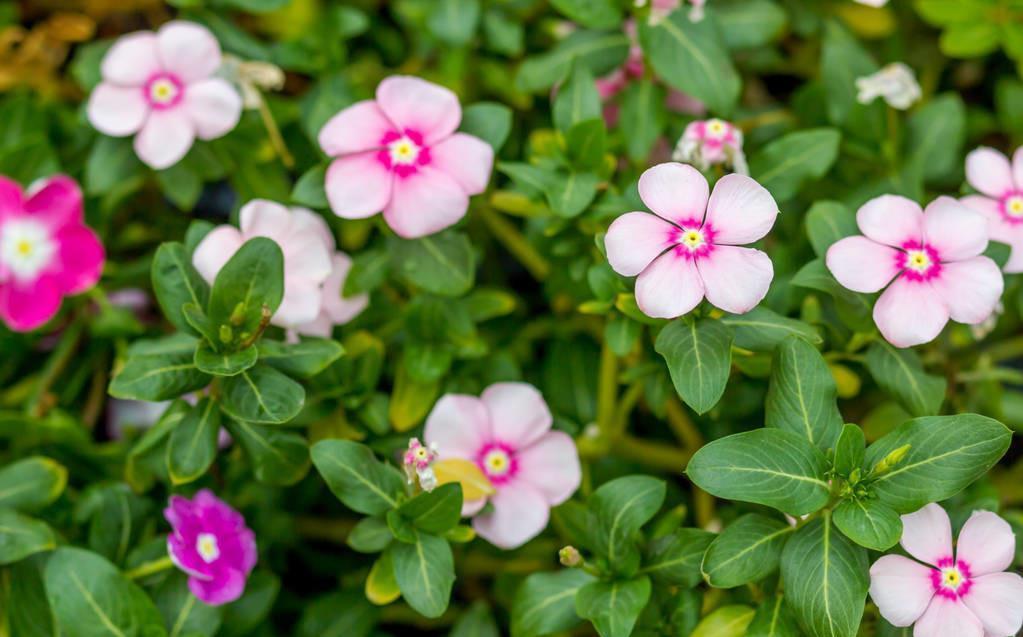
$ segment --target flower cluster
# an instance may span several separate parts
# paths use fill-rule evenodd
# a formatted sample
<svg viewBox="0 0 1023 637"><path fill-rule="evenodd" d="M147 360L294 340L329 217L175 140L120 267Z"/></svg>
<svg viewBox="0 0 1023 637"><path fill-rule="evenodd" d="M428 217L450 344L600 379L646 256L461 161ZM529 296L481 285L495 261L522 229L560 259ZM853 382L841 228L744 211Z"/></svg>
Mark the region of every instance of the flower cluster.
<svg viewBox="0 0 1023 637"><path fill-rule="evenodd" d="M408 448L403 455L402 459L407 481L409 485L418 483L421 489L428 492L433 490L437 485L437 479L433 470L432 465L438 456L438 449L435 443L425 447L418 438L412 437L409 442Z"/></svg>
<svg viewBox="0 0 1023 637"><path fill-rule="evenodd" d="M736 173L747 175L749 171L743 151L743 136L741 130L731 123L718 119L696 120L688 124L682 136L678 141L672 155L672 160L691 164L703 171L714 165L729 165Z"/></svg>

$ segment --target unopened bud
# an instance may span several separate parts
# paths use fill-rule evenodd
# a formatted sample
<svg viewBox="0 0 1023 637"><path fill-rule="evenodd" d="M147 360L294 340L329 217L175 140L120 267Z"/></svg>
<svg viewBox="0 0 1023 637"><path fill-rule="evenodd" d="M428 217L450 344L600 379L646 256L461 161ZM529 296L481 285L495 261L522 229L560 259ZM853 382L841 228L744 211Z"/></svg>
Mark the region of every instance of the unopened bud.
<svg viewBox="0 0 1023 637"><path fill-rule="evenodd" d="M875 476L881 475L889 471L896 466L905 458L912 445L907 444L892 451L873 468L872 473Z"/></svg>
<svg viewBox="0 0 1023 637"><path fill-rule="evenodd" d="M570 568L578 566L582 563L582 557L579 551L574 546L566 546L558 551L559 560L562 565Z"/></svg>
<svg viewBox="0 0 1023 637"><path fill-rule="evenodd" d="M221 341L226 344L231 342L233 339L233 332L230 326L222 324L219 329L219 337Z"/></svg>

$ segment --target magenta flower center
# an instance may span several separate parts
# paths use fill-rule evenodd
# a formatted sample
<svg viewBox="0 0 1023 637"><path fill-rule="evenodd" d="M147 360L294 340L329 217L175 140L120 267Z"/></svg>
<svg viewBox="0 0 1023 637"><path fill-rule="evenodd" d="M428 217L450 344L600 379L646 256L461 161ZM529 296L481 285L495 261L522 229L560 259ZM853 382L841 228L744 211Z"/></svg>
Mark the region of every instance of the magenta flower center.
<svg viewBox="0 0 1023 637"><path fill-rule="evenodd" d="M1002 197L999 202L1001 214L1005 220L1012 224L1018 224L1023 223L1023 193L1017 192L1012 192Z"/></svg>
<svg viewBox="0 0 1023 637"><path fill-rule="evenodd" d="M908 241L902 245L903 251L898 252L896 256L896 264L906 278L912 281L925 281L930 280L938 276L941 270L941 265L939 253L929 245L914 241Z"/></svg>
<svg viewBox="0 0 1023 637"><path fill-rule="evenodd" d="M688 259L693 259L707 256L713 249L714 229L708 224L702 224L697 220L689 220L682 223L681 227L672 228L669 241L674 244L678 255Z"/></svg>
<svg viewBox="0 0 1023 637"><path fill-rule="evenodd" d="M57 250L57 246L46 226L35 221L26 219L10 220L0 227L0 280L4 280L9 272L17 280L32 280L49 265Z"/></svg>
<svg viewBox="0 0 1023 637"><path fill-rule="evenodd" d="M961 560L957 562L949 556L938 561L938 568L932 570L931 575L932 586L935 593L949 599L954 599L965 596L969 591L972 585L970 569L967 563Z"/></svg>
<svg viewBox="0 0 1023 637"><path fill-rule="evenodd" d="M151 106L156 109L165 109L174 106L180 102L184 95L184 84L178 77L170 73L163 72L152 75L143 87L145 97Z"/></svg>
<svg viewBox="0 0 1023 637"><path fill-rule="evenodd" d="M196 551L204 562L208 564L213 562L219 558L220 554L217 538L213 533L201 533L197 535L196 546Z"/></svg>
<svg viewBox="0 0 1023 637"><path fill-rule="evenodd" d="M416 173L421 166L429 165L431 159L429 149L425 144L421 133L407 128L404 132L391 131L384 136L380 143L382 148L378 153L378 160L387 168L400 177L406 177Z"/></svg>
<svg viewBox="0 0 1023 637"><path fill-rule="evenodd" d="M477 460L478 465L492 483L497 484L502 484L513 478L518 468L513 449L504 443L496 442L485 446L478 455Z"/></svg>

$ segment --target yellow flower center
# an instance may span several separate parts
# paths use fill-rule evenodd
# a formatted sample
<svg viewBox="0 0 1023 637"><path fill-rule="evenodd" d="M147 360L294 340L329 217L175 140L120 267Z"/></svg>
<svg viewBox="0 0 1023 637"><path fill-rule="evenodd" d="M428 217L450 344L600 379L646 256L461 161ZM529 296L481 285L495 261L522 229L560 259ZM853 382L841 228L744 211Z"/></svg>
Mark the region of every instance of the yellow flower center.
<svg viewBox="0 0 1023 637"><path fill-rule="evenodd" d="M1015 195L1008 198L1005 203L1005 211L1009 216L1023 218L1023 196Z"/></svg>
<svg viewBox="0 0 1023 637"><path fill-rule="evenodd" d="M931 259L926 251L920 250L908 250L906 262L908 268L921 272L925 272L931 267L932 263Z"/></svg>
<svg viewBox="0 0 1023 637"><path fill-rule="evenodd" d="M700 247L706 242L703 233L698 230L687 230L681 236L681 243L690 250L693 251Z"/></svg>
<svg viewBox="0 0 1023 637"><path fill-rule="evenodd" d="M494 449L487 453L484 459L484 465L488 473L494 475L502 475L508 471L510 467L510 459L508 455L505 451L498 449Z"/></svg>
<svg viewBox="0 0 1023 637"><path fill-rule="evenodd" d="M389 149L392 162L396 164L412 164L417 160L420 152L420 148L417 144L407 137L403 137L389 144Z"/></svg>
<svg viewBox="0 0 1023 637"><path fill-rule="evenodd" d="M210 533L200 533L197 538L196 549L200 556L206 563L210 563L216 560L220 555L219 547L216 536Z"/></svg>

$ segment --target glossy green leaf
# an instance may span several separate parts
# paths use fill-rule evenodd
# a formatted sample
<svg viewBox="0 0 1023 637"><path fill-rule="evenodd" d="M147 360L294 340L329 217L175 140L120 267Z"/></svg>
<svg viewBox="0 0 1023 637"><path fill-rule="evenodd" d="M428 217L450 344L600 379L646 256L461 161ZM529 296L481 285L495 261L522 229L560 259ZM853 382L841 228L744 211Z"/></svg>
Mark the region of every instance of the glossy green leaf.
<svg viewBox="0 0 1023 637"><path fill-rule="evenodd" d="M640 573L649 575L656 583L689 587L695 586L701 579L700 566L707 548L715 538L714 534L701 529L689 528L681 528L651 541L645 552Z"/></svg>
<svg viewBox="0 0 1023 637"><path fill-rule="evenodd" d="M309 378L317 375L345 354L343 346L335 340L305 337L298 343L284 343L276 341L264 340L259 343L259 360L292 377Z"/></svg>
<svg viewBox="0 0 1023 637"><path fill-rule="evenodd" d="M837 390L835 382L821 353L807 341L797 336L791 336L784 340L775 351L769 387L765 403L765 426L787 430L802 436L822 450L831 449L841 432L842 418L837 406Z"/></svg>
<svg viewBox="0 0 1023 637"><path fill-rule="evenodd" d="M445 296L461 296L471 288L475 279L475 257L467 236L459 232L451 230L421 238L409 240L395 240L392 252L392 266L408 282L428 292Z"/></svg>
<svg viewBox="0 0 1023 637"><path fill-rule="evenodd" d="M159 339L138 341L128 349L128 357L123 366L113 377L109 386L109 393L116 398L155 401L174 399L186 393L198 390L209 384L211 377L196 368L194 362L194 353L198 342L184 333Z"/></svg>
<svg viewBox="0 0 1023 637"><path fill-rule="evenodd" d="M224 378L222 384L222 406L225 412L235 419L252 423L267 424L278 424L287 422L295 417L301 409L305 399L305 390L301 385L284 374L267 365L258 365L233 376Z"/></svg>
<svg viewBox="0 0 1023 637"><path fill-rule="evenodd" d="M563 134L567 134L572 127L584 121L601 117L601 102L592 73L583 63L577 63L572 66L571 71L565 83L559 89L553 105L552 114L555 125Z"/></svg>
<svg viewBox="0 0 1023 637"><path fill-rule="evenodd" d="M216 376L235 376L254 366L259 357L259 351L254 347L232 352L214 352L207 343L203 341L195 351L194 359L195 367L202 372Z"/></svg>
<svg viewBox="0 0 1023 637"><path fill-rule="evenodd" d="M777 594L764 600L758 607L752 621L747 628L746 637L801 637L801 633L794 615L781 594Z"/></svg>
<svg viewBox="0 0 1023 637"><path fill-rule="evenodd" d="M577 615L591 621L600 637L629 637L641 612L649 600L651 593L651 583L648 577L642 576L637 578L625 581L614 580L607 582L603 581L589 583L580 588L576 596L575 604Z"/></svg>
<svg viewBox="0 0 1023 637"><path fill-rule="evenodd" d="M534 573L525 578L515 594L511 614L511 637L537 637L571 629L581 621L576 612L575 601L578 592L582 587L595 582L596 577L578 569L568 569L559 571Z"/></svg>
<svg viewBox="0 0 1023 637"><path fill-rule="evenodd" d="M423 492L402 504L399 510L402 515L411 520L416 527L428 533L437 534L443 534L457 525L461 516L462 502L462 486L456 482L441 485L429 492Z"/></svg>
<svg viewBox="0 0 1023 637"><path fill-rule="evenodd" d="M14 563L34 554L54 549L56 545L56 539L50 527L45 523L22 514L12 509L0 508L0 566Z"/></svg>
<svg viewBox="0 0 1023 637"><path fill-rule="evenodd" d="M699 622L690 637L744 637L747 628L754 616L755 610L749 606L739 605L727 605L718 608L711 612Z"/></svg>
<svg viewBox="0 0 1023 637"><path fill-rule="evenodd" d="M863 431L858 425L846 423L843 427L840 435L835 445L833 465L835 470L839 475L847 477L856 469L861 468L865 451L865 436Z"/></svg>
<svg viewBox="0 0 1023 637"><path fill-rule="evenodd" d="M897 349L886 342L877 339L869 348L866 355L866 366L871 375L881 388L900 403L913 416L924 416L937 414L944 400L947 382L945 378L927 374L916 352L908 349Z"/></svg>
<svg viewBox="0 0 1023 637"><path fill-rule="evenodd" d="M366 517L359 521L352 529L346 539L346 544L356 552L374 554L382 551L393 541L393 536L385 520L379 517Z"/></svg>
<svg viewBox="0 0 1023 637"><path fill-rule="evenodd" d="M706 582L716 588L732 588L763 579L778 567L784 545L796 528L785 522L758 514L746 514L728 525L707 549L701 568Z"/></svg>
<svg viewBox="0 0 1023 637"><path fill-rule="evenodd" d="M201 308L205 307L209 296L209 287L192 265L190 256L183 244L176 242L162 243L154 255L151 270L153 290L163 312L169 321L180 330L196 334L183 315L182 306L189 302Z"/></svg>
<svg viewBox="0 0 1023 637"><path fill-rule="evenodd" d="M379 461L368 447L355 442L344 440L323 440L312 446L312 461L334 494L347 506L355 511L368 515L378 515L398 506L398 495L404 491L405 481L400 472L392 466Z"/></svg>
<svg viewBox="0 0 1023 637"><path fill-rule="evenodd" d="M463 108L462 119L459 130L477 137L491 145L496 152L502 148L509 136L512 126L512 110L505 105L495 102L477 102Z"/></svg>
<svg viewBox="0 0 1023 637"><path fill-rule="evenodd" d="M762 185L767 188L778 202L784 202L796 195L805 183L824 176L831 168L837 158L841 134L834 128L817 128L790 133L771 142L752 155L750 161L750 174Z"/></svg>
<svg viewBox="0 0 1023 637"><path fill-rule="evenodd" d="M805 322L780 315L762 305L745 314L739 315L726 315L720 320L733 331L735 346L755 351L772 351L782 342L790 336L798 336L813 344L821 343L822 339L815 329Z"/></svg>
<svg viewBox="0 0 1023 637"><path fill-rule="evenodd" d="M828 248L840 239L850 236L860 234L856 219L855 213L843 204L833 201L817 201L812 205L805 218L806 232L816 255L821 258L825 257Z"/></svg>
<svg viewBox="0 0 1023 637"><path fill-rule="evenodd" d="M309 448L304 437L292 431L278 427L257 425L240 421L227 420L225 424L234 440L238 441L251 462L256 479L265 484L286 486L296 483L306 475L310 466Z"/></svg>
<svg viewBox="0 0 1023 637"><path fill-rule="evenodd" d="M884 551L897 544L902 535L903 527L899 515L889 506L878 500L845 499L834 509L833 519L835 526L849 538L861 546L878 551Z"/></svg>
<svg viewBox="0 0 1023 637"><path fill-rule="evenodd" d="M439 617L447 608L453 584L455 579L453 558L449 544L446 540L424 532L416 531L416 542L410 544L400 542L392 544L388 550L392 557L395 578L404 599L417 612L427 617Z"/></svg>
<svg viewBox="0 0 1023 637"><path fill-rule="evenodd" d="M66 468L52 459L40 456L32 456L12 463L0 469L0 507L31 513L39 511L57 499L63 492L67 484L68 473Z"/></svg>
<svg viewBox="0 0 1023 637"><path fill-rule="evenodd" d="M597 550L608 558L612 564L626 556L630 551L633 534L655 515L660 508L665 496L666 484L661 480L646 476L627 476L606 483L596 490L589 500L589 507L595 514L599 530L597 535L598 545Z"/></svg>
<svg viewBox="0 0 1023 637"><path fill-rule="evenodd" d="M216 402L208 398L204 398L184 416L171 433L166 453L166 459L169 475L174 485L186 484L195 480L202 476L212 464L217 454L217 442L221 421L220 410Z"/></svg>
<svg viewBox="0 0 1023 637"><path fill-rule="evenodd" d="M255 237L245 242L220 270L213 284L207 308L208 317L218 336L217 346L233 350L240 348L251 342L277 309L283 297L284 287L283 255L277 242L265 237Z"/></svg>
<svg viewBox="0 0 1023 637"><path fill-rule="evenodd" d="M188 576L181 571L170 574L153 592L153 599L163 619L168 632L168 637L214 637L222 624L223 607L208 605L198 600L188 587Z"/></svg>
<svg viewBox="0 0 1023 637"><path fill-rule="evenodd" d="M720 321L710 318L698 320L683 318L670 323L661 330L655 342L655 349L666 361L672 381L679 396L698 413L702 414L710 410L720 400L730 375L732 335L729 329Z"/></svg>
<svg viewBox="0 0 1023 637"><path fill-rule="evenodd" d="M629 47L629 41L625 34L619 31L607 32L580 30L570 35L548 51L528 57L519 67L515 79L516 88L526 92L545 91L566 77L572 65L573 61L577 59L589 69L594 76L599 76L620 65L626 58Z"/></svg>

